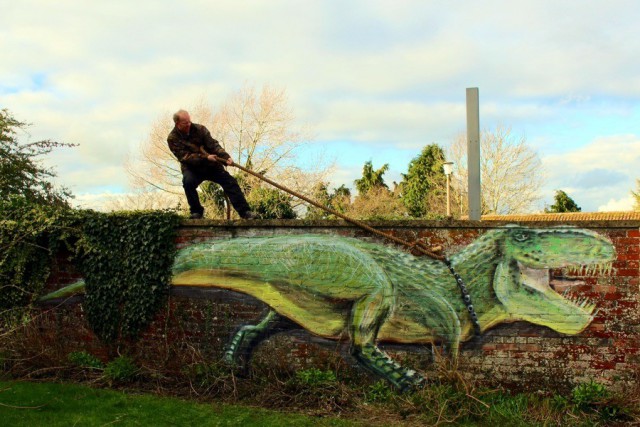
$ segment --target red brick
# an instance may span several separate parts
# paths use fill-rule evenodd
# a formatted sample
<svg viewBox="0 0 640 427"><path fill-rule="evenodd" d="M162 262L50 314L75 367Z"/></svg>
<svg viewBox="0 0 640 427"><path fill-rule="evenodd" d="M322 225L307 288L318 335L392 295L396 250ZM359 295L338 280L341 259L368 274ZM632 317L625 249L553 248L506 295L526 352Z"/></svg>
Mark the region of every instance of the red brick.
<svg viewBox="0 0 640 427"><path fill-rule="evenodd" d="M525 352L537 352L541 350L541 346L536 344L526 344L519 347Z"/></svg>
<svg viewBox="0 0 640 427"><path fill-rule="evenodd" d="M633 268L640 269L640 260L629 260L625 263L627 264L627 268Z"/></svg>
<svg viewBox="0 0 640 427"><path fill-rule="evenodd" d="M519 346L517 344L513 343L508 343L506 344L497 344L496 347L499 350L503 351L507 351L512 350L510 351L518 350L519 348Z"/></svg>
<svg viewBox="0 0 640 427"><path fill-rule="evenodd" d="M592 361L591 364L591 368L602 370L608 370L615 369L616 365L616 363L612 361Z"/></svg>
<svg viewBox="0 0 640 427"><path fill-rule="evenodd" d="M627 268L625 269L621 269L617 270L616 275L617 276L627 276L636 277L640 274L639 273L638 269L631 269Z"/></svg>
<svg viewBox="0 0 640 427"><path fill-rule="evenodd" d="M617 287L613 285L596 285L594 288L595 291L603 293L613 293L617 291Z"/></svg>
<svg viewBox="0 0 640 427"><path fill-rule="evenodd" d="M640 239L636 238L627 238L629 237L625 238L617 239L616 243L620 245L630 246L632 245L636 245L640 244Z"/></svg>
<svg viewBox="0 0 640 427"><path fill-rule="evenodd" d="M640 238L640 230L631 230L627 231L627 237L631 237Z"/></svg>

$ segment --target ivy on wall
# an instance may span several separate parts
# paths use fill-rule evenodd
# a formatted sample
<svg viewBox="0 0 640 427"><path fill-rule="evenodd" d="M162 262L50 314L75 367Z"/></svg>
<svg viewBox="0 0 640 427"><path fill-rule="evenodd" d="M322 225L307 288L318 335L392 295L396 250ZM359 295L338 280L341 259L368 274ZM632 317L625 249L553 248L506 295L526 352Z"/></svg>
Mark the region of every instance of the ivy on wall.
<svg viewBox="0 0 640 427"><path fill-rule="evenodd" d="M120 336L135 337L152 318L165 301L170 284L171 268L175 254L175 235L179 219L178 215L163 211L148 212L106 214L89 215L83 222L83 237L78 243L79 252L77 256L81 272L85 278L86 294L84 305L89 323L96 334L105 341L112 341Z"/></svg>
<svg viewBox="0 0 640 427"><path fill-rule="evenodd" d="M179 216L169 211L149 211L106 213L36 206L16 206L12 213L0 221L0 311L15 313L34 302L40 295L49 275L54 256L61 245L66 245L85 280L86 294L84 305L89 324L100 339L109 342L121 337L134 338L146 326L166 300L171 278L171 268L175 254L175 239Z"/></svg>
<svg viewBox="0 0 640 427"><path fill-rule="evenodd" d="M56 251L63 234L62 219L66 214L66 209L47 205L36 205L29 203L23 198L10 196L0 202L0 319L7 321L20 317L22 307L28 306L41 292L50 272L52 254Z"/></svg>

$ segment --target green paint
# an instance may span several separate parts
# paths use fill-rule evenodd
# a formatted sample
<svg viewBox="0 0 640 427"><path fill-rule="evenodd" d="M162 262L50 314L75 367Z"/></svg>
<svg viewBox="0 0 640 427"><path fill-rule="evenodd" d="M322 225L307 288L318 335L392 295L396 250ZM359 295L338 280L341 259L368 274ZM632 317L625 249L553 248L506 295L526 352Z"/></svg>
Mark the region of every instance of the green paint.
<svg viewBox="0 0 640 427"><path fill-rule="evenodd" d="M454 279L444 263L427 258L418 258L391 247L355 239L326 235L297 235L216 240L199 243L179 251L173 267L173 285L223 288L253 296L270 306L271 310L259 325L243 327L233 339L225 356L229 362L246 363L250 357L252 348L269 335L275 325L287 319L316 335L335 340L350 340L354 357L365 367L402 389L420 384L424 379L413 371L399 365L377 348L377 342L416 343L442 343L456 358L460 343L472 337L473 327ZM578 334L591 322L594 306L564 298L549 286L549 269L590 266L592 272L609 270L615 252L610 241L589 230L566 228L535 229L508 227L490 231L450 258L453 266L466 283L483 331L503 322L524 321L548 327L565 334Z"/></svg>
<svg viewBox="0 0 640 427"><path fill-rule="evenodd" d="M472 325L453 277L443 263L427 258L417 258L393 248L356 239L317 235L302 235L235 239L200 243L180 251L174 265L173 286L199 286L224 288L252 295L272 307L268 320L252 328L252 333L264 333L276 313L295 322L312 333L330 339L350 339L355 357L366 367L402 389L422 381L416 373L398 365L376 347L376 342L419 343L442 343L450 349L453 356L457 356L459 344L472 336ZM578 334L591 322L594 306L565 299L549 286L549 269L591 264L605 270L614 257L613 247L608 240L591 231L567 228L557 229L509 228L490 231L450 259L453 265L467 285L483 331L500 323L521 320L548 327L565 334ZM240 335L230 349L243 345Z"/></svg>

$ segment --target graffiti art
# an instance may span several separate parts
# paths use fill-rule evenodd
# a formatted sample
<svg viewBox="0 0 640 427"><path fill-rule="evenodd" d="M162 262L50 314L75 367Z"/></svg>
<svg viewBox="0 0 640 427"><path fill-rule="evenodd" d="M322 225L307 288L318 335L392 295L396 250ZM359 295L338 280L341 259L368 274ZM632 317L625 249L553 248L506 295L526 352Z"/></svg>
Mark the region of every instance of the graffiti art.
<svg viewBox="0 0 640 427"><path fill-rule="evenodd" d="M609 240L592 231L573 228L534 229L512 226L489 231L448 259L452 268L466 283L469 301L463 301L456 279L445 263L433 259L416 257L392 247L362 240L331 235L295 235L212 240L192 245L179 251L173 267L173 285L221 288L250 295L267 304L270 310L256 325L243 325L232 339L224 356L227 363L248 364L254 348L274 331L283 320L296 324L315 335L332 340L348 340L353 357L365 368L403 390L424 383L423 376L391 359L377 344L383 342L445 345L453 358L457 357L460 344L475 335L469 304L477 314L480 333L504 322L523 321L547 327L564 334L578 334L592 322L595 306L587 301L561 295L550 284L550 269L587 268L598 274L610 271L615 249Z"/></svg>
<svg viewBox="0 0 640 427"><path fill-rule="evenodd" d="M269 308L267 314L255 324L243 325L230 340L224 358L227 363L242 367L250 362L252 352L260 342L281 329L282 324L296 325L319 337L350 342L351 353L361 366L401 389L417 386L426 381L422 375L392 360L378 345L385 342L405 344L438 344L446 347L453 360L457 357L461 343L502 323L522 321L546 327L563 334L574 335L583 331L593 320L595 305L573 295L559 294L550 281L550 270L563 269L569 273L578 269L594 275L609 274L616 254L610 240L592 231L568 227L536 229L510 226L489 231L447 259L448 263L424 257L416 257L392 247L369 241L332 235L301 235L216 239L194 244L179 251L174 262L172 286L216 288L247 294L265 303ZM48 300L84 291L81 281L41 298ZM461 294L459 285L463 280L466 291Z"/></svg>

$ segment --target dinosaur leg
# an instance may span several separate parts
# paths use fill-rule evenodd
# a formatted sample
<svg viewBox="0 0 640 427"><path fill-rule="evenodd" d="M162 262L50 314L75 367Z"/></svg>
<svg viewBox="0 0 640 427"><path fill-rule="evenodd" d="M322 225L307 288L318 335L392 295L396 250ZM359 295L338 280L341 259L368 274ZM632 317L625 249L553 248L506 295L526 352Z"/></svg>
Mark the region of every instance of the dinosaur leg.
<svg viewBox="0 0 640 427"><path fill-rule="evenodd" d="M264 318L256 325L245 325L235 334L224 354L223 359L225 363L239 367L242 372L246 372L253 350L261 341L278 332L292 327L291 322L281 316L273 310L270 309Z"/></svg>
<svg viewBox="0 0 640 427"><path fill-rule="evenodd" d="M414 371L403 367L394 361L376 346L375 341L379 330L389 314L391 307L390 298L380 294L373 294L365 297L354 304L350 326L352 341L352 355L368 370L387 380L399 389L403 391L419 385L424 382L424 378Z"/></svg>

